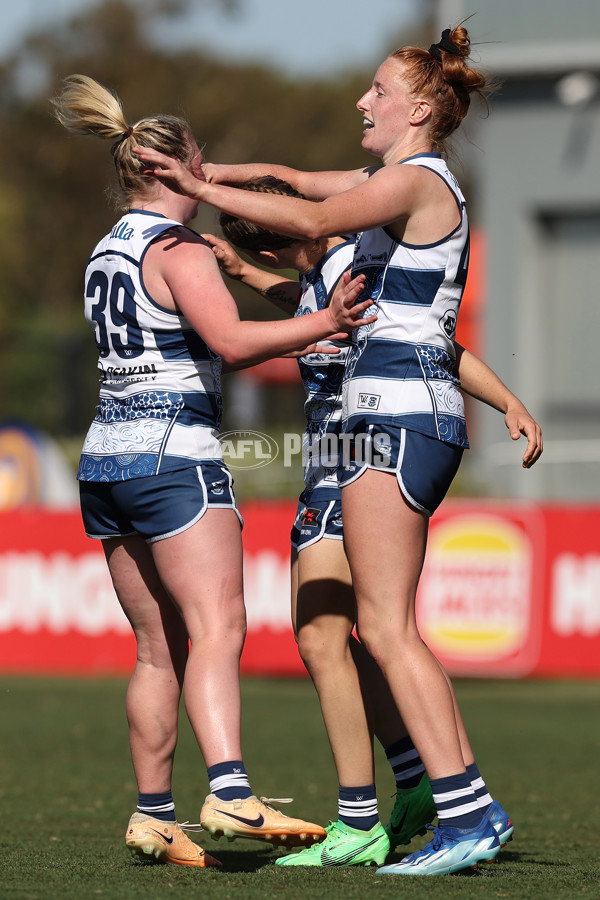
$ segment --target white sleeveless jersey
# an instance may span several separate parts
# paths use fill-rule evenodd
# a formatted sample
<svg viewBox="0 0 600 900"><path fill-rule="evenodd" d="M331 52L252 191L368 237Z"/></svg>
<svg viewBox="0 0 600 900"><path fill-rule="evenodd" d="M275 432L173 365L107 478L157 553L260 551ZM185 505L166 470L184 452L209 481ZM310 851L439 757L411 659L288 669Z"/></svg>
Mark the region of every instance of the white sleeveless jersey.
<svg viewBox="0 0 600 900"><path fill-rule="evenodd" d="M320 344L334 346L340 349L339 355L312 353L298 359L298 363L307 398L304 407L307 423L303 441L304 480L306 489L313 494L318 490L319 499L331 499L339 496L337 471L338 467L338 442L342 421L342 386L347 356L351 345L349 341L319 341ZM302 292L296 316L313 313L328 306L335 287L344 271L351 267L354 249L354 240L349 240L332 248L314 269L301 279Z"/></svg>
<svg viewBox="0 0 600 900"><path fill-rule="evenodd" d="M357 234L352 276L365 273L366 287L362 297L373 297L378 321L355 330L344 385L344 431L356 434L369 424L407 428L461 447L468 447L463 398L459 390L453 341L458 313L466 279L469 254L469 231L464 198L456 180L439 154L425 153L405 160L400 164L426 167L444 180L455 197L461 216L460 225L445 238L432 244L417 246L397 241L382 227Z"/></svg>
<svg viewBox="0 0 600 900"><path fill-rule="evenodd" d="M203 459L223 458L218 434L221 412L220 374L222 361L204 342L182 315L159 306L148 293L144 285L142 263L148 247L162 233L181 224L152 212L131 209L94 249L85 271L85 317L94 331L99 354L100 400L96 416L85 439L77 478L83 481L116 481L147 476L196 465Z"/></svg>

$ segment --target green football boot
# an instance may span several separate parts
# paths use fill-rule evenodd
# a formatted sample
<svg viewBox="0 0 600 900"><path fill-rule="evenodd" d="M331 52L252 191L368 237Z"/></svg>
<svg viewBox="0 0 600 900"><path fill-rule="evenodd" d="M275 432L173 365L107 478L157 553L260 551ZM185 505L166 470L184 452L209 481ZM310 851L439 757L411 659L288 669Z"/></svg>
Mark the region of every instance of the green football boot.
<svg viewBox="0 0 600 900"><path fill-rule="evenodd" d="M368 866L372 864L382 865L389 852L389 839L380 822L368 831L355 829L338 820L329 824L326 829L327 835L323 841L299 852L278 858L275 863L280 866L312 866L325 867Z"/></svg>
<svg viewBox="0 0 600 900"><path fill-rule="evenodd" d="M390 842L390 849L394 850L397 846L409 844L413 837L426 834L426 825L432 822L437 815L428 776L425 772L420 781L415 787L407 789L397 788L396 798L389 822L385 829Z"/></svg>

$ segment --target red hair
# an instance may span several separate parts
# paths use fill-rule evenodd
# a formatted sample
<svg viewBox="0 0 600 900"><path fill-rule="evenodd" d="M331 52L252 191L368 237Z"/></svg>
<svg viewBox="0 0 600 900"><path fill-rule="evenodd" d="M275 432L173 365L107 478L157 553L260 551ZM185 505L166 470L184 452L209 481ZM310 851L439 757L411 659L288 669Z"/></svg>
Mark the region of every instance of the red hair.
<svg viewBox="0 0 600 900"><path fill-rule="evenodd" d="M439 150L444 150L446 141L458 127L468 112L472 93L476 93L487 103L487 96L493 88L488 78L464 62L469 55L471 46L468 31L460 25L448 32L442 44L453 45L451 51L439 45L431 45L438 49L434 56L429 50L411 46L398 49L389 57L402 63L405 69L405 77L413 94L428 100L432 108L431 137L434 144Z"/></svg>

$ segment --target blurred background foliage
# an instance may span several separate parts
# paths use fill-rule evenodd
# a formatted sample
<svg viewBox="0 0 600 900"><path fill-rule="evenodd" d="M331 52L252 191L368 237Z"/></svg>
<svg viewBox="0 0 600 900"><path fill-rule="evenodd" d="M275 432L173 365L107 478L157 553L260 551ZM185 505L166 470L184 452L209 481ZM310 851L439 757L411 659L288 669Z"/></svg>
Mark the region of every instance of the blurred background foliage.
<svg viewBox="0 0 600 900"><path fill-rule="evenodd" d="M2 133L0 148L0 366L0 420L18 419L77 446L93 415L98 389L94 342L82 314L83 269L94 244L108 231L118 216L106 192L113 175L108 142L68 134L53 119L49 98L60 92L62 79L70 73L86 73L118 93L129 121L162 111L187 117L209 160L224 162L274 161L305 169L358 167L372 160L360 149L361 119L354 105L369 84L373 73L353 70L329 80L290 79L268 65L240 64L190 50L165 49L156 38L166 17L178 15L190 0L146 1L107 0L58 27L31 32L0 68L0 118ZM279 426L302 428L302 389L292 385L293 401L278 395L265 406ZM241 285L229 283L244 318L264 318L276 316ZM205 207L192 225L197 231L219 231L215 211ZM402 34L403 43L427 40L427 23L423 21L424 34ZM229 0L227 8L234 12L237 0Z"/></svg>

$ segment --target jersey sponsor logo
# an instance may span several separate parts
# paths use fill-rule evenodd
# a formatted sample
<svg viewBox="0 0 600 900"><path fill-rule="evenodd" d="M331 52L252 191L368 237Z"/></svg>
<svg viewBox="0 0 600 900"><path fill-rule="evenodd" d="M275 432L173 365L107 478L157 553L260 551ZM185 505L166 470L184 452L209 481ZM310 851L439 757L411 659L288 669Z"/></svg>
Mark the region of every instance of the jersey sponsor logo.
<svg viewBox="0 0 600 900"><path fill-rule="evenodd" d="M125 240L130 240L134 234L134 229L126 221L122 221L115 226L110 233L110 238Z"/></svg>
<svg viewBox="0 0 600 900"><path fill-rule="evenodd" d="M355 269L363 265L368 262L375 263L384 263L387 259L387 253L383 252L379 254L374 254L363 252L358 255L356 254L353 268Z"/></svg>
<svg viewBox="0 0 600 900"><path fill-rule="evenodd" d="M438 321L441 327L449 338L451 338L455 335L457 320L456 313L453 311L449 311Z"/></svg>
<svg viewBox="0 0 600 900"><path fill-rule="evenodd" d="M101 380L104 381L119 377L120 378L144 375L155 376L158 372L155 364L138 365L126 367L117 367L111 366L101 372Z"/></svg>
<svg viewBox="0 0 600 900"><path fill-rule="evenodd" d="M359 393L358 403L357 404L358 408L373 410L377 410L378 408L381 397L381 395L368 394L364 393Z"/></svg>

